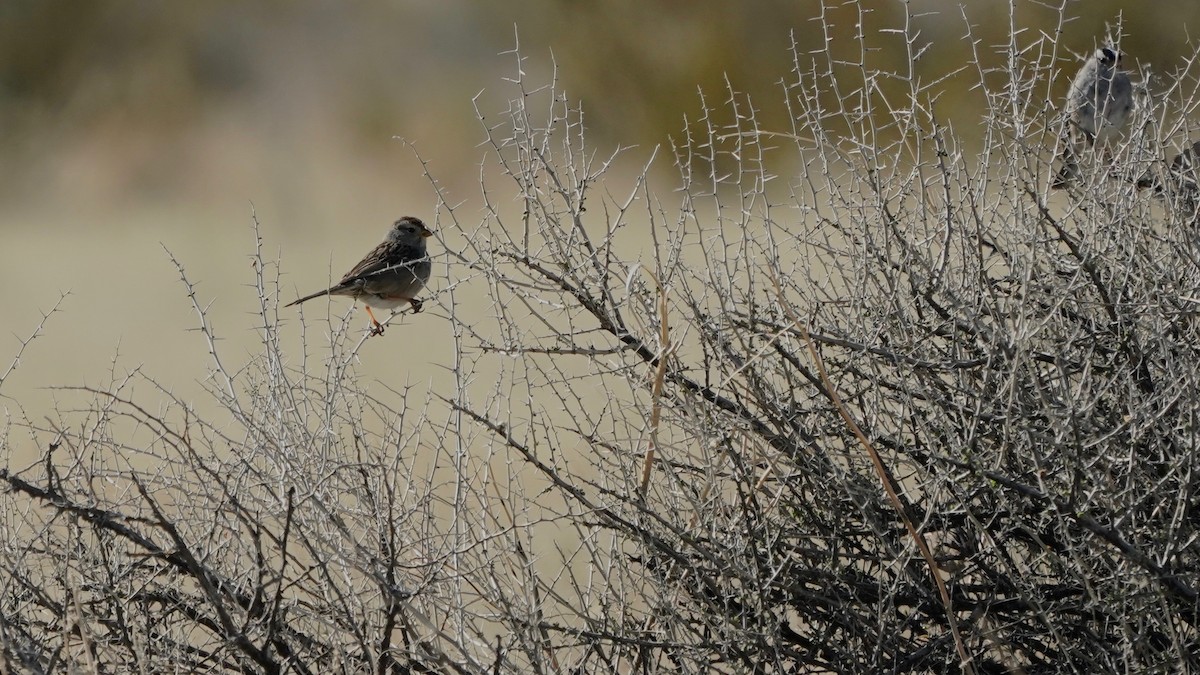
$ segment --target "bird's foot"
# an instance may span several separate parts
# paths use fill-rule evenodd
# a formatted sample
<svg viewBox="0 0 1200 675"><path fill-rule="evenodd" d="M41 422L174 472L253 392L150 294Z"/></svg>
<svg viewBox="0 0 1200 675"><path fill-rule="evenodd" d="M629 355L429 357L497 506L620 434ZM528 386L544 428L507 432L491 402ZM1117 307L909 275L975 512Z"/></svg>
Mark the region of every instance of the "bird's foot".
<svg viewBox="0 0 1200 675"><path fill-rule="evenodd" d="M414 298L409 300L412 307L413 313L420 313L423 308L423 301Z"/></svg>
<svg viewBox="0 0 1200 675"><path fill-rule="evenodd" d="M379 322L374 315L369 305L364 305L372 324L371 331L368 337L384 334L384 325Z"/></svg>

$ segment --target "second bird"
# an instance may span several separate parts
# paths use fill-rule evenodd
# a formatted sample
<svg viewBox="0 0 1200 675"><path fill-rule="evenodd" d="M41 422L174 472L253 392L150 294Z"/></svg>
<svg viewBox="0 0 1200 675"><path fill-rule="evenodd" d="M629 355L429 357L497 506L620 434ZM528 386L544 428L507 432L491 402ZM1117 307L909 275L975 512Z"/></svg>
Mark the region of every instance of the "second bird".
<svg viewBox="0 0 1200 675"><path fill-rule="evenodd" d="M325 295L348 296L363 302L371 319L373 334L382 334L383 326L375 317L371 308L394 309L408 302L416 313L421 310L422 302L415 297L430 278L432 264L427 252L425 239L433 233L416 217L403 217L394 223L383 242L370 252L335 285L327 289L300 298L285 306L291 306Z"/></svg>
<svg viewBox="0 0 1200 675"><path fill-rule="evenodd" d="M1133 112L1133 93L1130 77L1119 70L1123 55L1112 46L1098 48L1084 64L1073 80L1069 90L1064 110L1067 120L1067 134L1062 155L1063 166L1051 187L1063 188L1079 173L1078 158L1082 151L1096 147L1098 143L1102 146L1118 135Z"/></svg>

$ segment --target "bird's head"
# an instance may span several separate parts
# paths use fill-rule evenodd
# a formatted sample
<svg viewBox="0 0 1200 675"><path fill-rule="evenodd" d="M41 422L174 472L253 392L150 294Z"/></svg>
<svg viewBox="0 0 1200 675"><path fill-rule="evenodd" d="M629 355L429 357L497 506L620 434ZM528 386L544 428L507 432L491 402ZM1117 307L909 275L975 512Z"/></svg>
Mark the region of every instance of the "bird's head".
<svg viewBox="0 0 1200 675"><path fill-rule="evenodd" d="M1095 54L1095 58L1100 65L1110 68L1114 68L1120 66L1122 61L1122 54L1114 48L1106 46L1098 49Z"/></svg>
<svg viewBox="0 0 1200 675"><path fill-rule="evenodd" d="M396 242L410 244L416 244L423 243L423 239L427 237L432 236L432 232L426 227L422 221L415 217L407 216L395 221L388 235L389 240Z"/></svg>

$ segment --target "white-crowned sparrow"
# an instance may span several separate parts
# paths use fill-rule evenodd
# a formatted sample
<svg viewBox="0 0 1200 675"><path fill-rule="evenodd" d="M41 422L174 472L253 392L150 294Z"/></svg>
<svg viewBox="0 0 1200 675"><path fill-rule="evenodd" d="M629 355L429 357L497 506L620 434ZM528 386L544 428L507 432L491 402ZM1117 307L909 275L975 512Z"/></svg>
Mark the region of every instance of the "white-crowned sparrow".
<svg viewBox="0 0 1200 675"><path fill-rule="evenodd" d="M1073 80L1068 93L1064 109L1066 120L1066 136L1063 140L1062 167L1051 187L1062 188L1078 175L1078 159L1082 151L1106 144L1120 133L1133 111L1133 90L1129 75L1119 71L1123 55L1113 47L1107 46L1098 49L1089 57Z"/></svg>
<svg viewBox="0 0 1200 675"><path fill-rule="evenodd" d="M300 298L285 306L291 306L325 295L349 296L363 302L371 319L373 334L382 334L383 326L375 317L370 308L394 309L406 303L412 306L414 313L421 310L422 302L415 297L429 279L432 265L427 253L425 238L433 233L416 217L403 217L394 223L383 242L370 252L335 285L327 289Z"/></svg>

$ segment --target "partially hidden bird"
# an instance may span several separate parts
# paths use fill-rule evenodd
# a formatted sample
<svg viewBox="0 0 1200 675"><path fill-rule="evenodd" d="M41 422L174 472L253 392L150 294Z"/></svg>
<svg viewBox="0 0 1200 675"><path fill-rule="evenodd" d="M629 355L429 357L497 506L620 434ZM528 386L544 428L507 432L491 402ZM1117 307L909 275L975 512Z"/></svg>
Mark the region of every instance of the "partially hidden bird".
<svg viewBox="0 0 1200 675"><path fill-rule="evenodd" d="M412 307L414 314L421 311L423 303L415 297L429 280L432 268L425 241L432 233L419 218L407 216L395 221L383 242L370 252L332 287L300 298L285 306L289 307L325 295L348 296L363 302L372 324L372 335L382 334L385 328L375 317L372 308L393 310L407 303Z"/></svg>
<svg viewBox="0 0 1200 675"><path fill-rule="evenodd" d="M1066 187L1079 173L1079 156L1083 151L1107 144L1117 136L1130 118L1133 110L1133 90L1129 75L1119 70L1123 55L1112 46L1105 46L1098 49L1088 58L1071 83L1063 111L1066 118L1066 127L1061 156L1063 165L1051 186L1056 189Z"/></svg>

